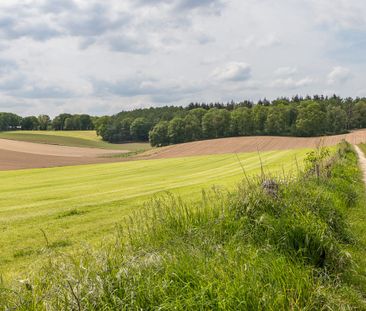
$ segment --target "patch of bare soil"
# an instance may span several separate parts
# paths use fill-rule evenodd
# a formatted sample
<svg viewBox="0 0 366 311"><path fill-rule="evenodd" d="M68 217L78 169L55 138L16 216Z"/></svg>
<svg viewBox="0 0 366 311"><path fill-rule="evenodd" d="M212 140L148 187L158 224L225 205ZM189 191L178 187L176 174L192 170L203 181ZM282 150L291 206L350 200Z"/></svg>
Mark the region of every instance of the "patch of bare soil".
<svg viewBox="0 0 366 311"><path fill-rule="evenodd" d="M166 158L182 157L203 155L218 154L237 153L263 151L284 150L306 148L313 148L320 145L325 146L330 146L335 145L343 140L346 140L352 144L358 144L366 141L366 129L358 130L348 134L320 137L312 137L308 138L296 137L260 136L226 138L193 142L170 146L152 150L144 154L144 157L149 159Z"/></svg>
<svg viewBox="0 0 366 311"><path fill-rule="evenodd" d="M358 156L359 160L359 164L363 174L363 179L366 185L366 159L364 154L361 150L357 145L354 145L354 147Z"/></svg>
<svg viewBox="0 0 366 311"><path fill-rule="evenodd" d="M93 148L88 148L72 147L57 145L53 145L34 143L14 140L0 139L0 149L3 150L13 151L39 155L60 156L63 157L96 157L105 155L126 153L130 151L127 150L109 150Z"/></svg>
<svg viewBox="0 0 366 311"><path fill-rule="evenodd" d="M121 160L118 158L111 157L111 155L124 153L128 153L130 151L118 150L108 150L92 148L83 148L41 144L26 142L0 139L0 170L9 170L35 168L40 168L62 166L89 164L97 163L116 162Z"/></svg>

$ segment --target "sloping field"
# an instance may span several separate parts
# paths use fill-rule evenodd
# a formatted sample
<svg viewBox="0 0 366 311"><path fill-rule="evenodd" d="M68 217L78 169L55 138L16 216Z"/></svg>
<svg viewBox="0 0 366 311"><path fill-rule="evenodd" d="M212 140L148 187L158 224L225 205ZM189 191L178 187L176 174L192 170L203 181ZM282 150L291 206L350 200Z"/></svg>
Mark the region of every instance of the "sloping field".
<svg viewBox="0 0 366 311"><path fill-rule="evenodd" d="M127 153L130 151L126 150L111 150L91 148L84 148L42 144L19 141L0 139L0 170L7 170L33 168L42 168L49 167L87 164L111 162L116 161L116 159L110 157L111 155Z"/></svg>
<svg viewBox="0 0 366 311"><path fill-rule="evenodd" d="M153 194L171 191L193 200L199 197L202 189L216 185L232 186L243 178L242 167L235 155L213 155L196 157L115 163L56 168L9 171L0 172L0 250L0 274L25 270L32 263L37 264L37 260L43 258L47 252L46 245L50 248L62 251L79 247L83 241L96 242L112 233L116 223L121 221L124 217L142 206ZM295 168L295 155L300 163L307 150L289 150L277 152L263 152L260 157L266 169L275 173L284 169L288 171ZM248 175L259 172L260 162L257 153L238 154Z"/></svg>
<svg viewBox="0 0 366 311"><path fill-rule="evenodd" d="M146 150L151 148L148 143L138 143L116 144L112 144L104 141L99 137L97 136L95 131L8 131L4 132L0 132L0 138L12 140L46 144L67 146L76 147L96 148L114 150L125 150L134 151L143 149Z"/></svg>
<svg viewBox="0 0 366 311"><path fill-rule="evenodd" d="M168 158L192 156L202 155L235 153L277 150L284 150L304 148L314 148L319 145L326 146L334 146L344 139L353 144L358 144L366 141L366 130L364 129L347 134L321 137L312 137L308 138L298 137L260 136L226 138L193 142L170 146L151 151L146 154L152 159L161 158Z"/></svg>

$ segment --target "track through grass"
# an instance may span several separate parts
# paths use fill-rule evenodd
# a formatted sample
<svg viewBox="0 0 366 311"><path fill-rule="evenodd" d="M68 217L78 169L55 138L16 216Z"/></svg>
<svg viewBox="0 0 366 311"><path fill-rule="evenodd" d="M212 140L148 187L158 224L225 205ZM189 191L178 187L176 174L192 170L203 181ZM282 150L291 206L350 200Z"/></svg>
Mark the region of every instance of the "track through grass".
<svg viewBox="0 0 366 311"><path fill-rule="evenodd" d="M27 269L30 263L38 264L36 260L41 259L46 245L62 250L76 248L85 241L96 242L111 235L116 223L120 222L133 211L139 209L153 194L170 191L192 200L200 197L202 188L210 188L213 184L231 187L244 178L242 168L235 154L220 155L170 159L151 160L46 169L0 172L0 247L2 251L0 255L0 272L9 274ZM307 150L265 152L260 155L266 170L277 173L296 169L295 156L300 164ZM248 175L260 173L260 163L257 152L238 155Z"/></svg>

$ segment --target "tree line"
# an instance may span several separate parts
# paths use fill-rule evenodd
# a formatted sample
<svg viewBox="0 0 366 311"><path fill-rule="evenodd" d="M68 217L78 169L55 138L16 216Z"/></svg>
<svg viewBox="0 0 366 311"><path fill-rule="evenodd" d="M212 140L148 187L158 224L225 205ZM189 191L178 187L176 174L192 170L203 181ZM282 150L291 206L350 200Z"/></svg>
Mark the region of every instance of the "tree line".
<svg viewBox="0 0 366 311"><path fill-rule="evenodd" d="M48 115L30 116L24 117L11 113L2 112L0 115L0 131L19 130L91 130L95 129L95 124L100 117L92 117L86 114L70 114L64 113L57 116L52 120Z"/></svg>
<svg viewBox="0 0 366 311"><path fill-rule="evenodd" d="M312 97L279 98L273 101L261 100L255 103L250 101L223 103L192 103L185 107L178 107L174 106L143 109L139 109L132 111L125 111L110 117L100 117L96 123L97 133L105 140L110 142L143 141L150 141L152 146L162 146L205 139L219 138L233 136L267 135L298 136L315 136L345 133L349 130L366 127L366 98L342 98L337 96L327 97L317 95Z"/></svg>

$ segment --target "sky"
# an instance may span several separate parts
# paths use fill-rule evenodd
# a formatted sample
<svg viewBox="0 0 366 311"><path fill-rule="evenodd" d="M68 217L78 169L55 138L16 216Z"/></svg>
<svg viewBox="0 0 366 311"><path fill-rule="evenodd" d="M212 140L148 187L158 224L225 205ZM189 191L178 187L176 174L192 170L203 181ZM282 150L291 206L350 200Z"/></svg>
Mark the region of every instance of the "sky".
<svg viewBox="0 0 366 311"><path fill-rule="evenodd" d="M8 0L0 2L0 110L26 115L48 114L54 116L63 112L98 115L113 114L120 111L153 106L176 105L186 105L192 102L221 102L245 100L272 99L283 96L323 94L346 96L366 96L364 73L366 68L366 1L360 0L106 0L34 0L18 1Z"/></svg>

